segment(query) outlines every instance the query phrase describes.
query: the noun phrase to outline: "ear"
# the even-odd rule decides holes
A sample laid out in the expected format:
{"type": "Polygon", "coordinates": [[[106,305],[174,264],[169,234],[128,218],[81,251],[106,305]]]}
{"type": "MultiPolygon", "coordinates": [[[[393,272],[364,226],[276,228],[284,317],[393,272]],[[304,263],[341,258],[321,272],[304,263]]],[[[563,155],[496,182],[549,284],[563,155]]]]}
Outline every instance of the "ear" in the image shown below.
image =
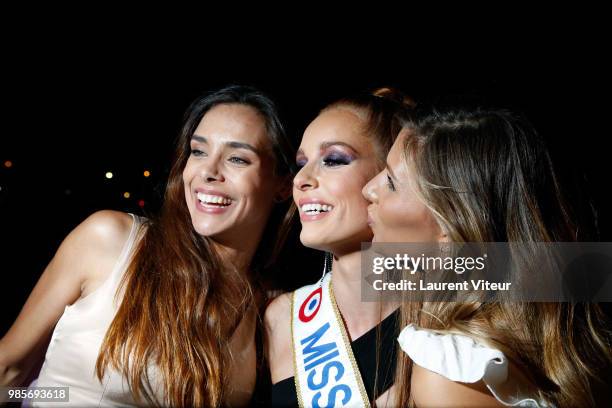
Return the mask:
{"type": "Polygon", "coordinates": [[[281,178],[274,197],[274,201],[278,203],[283,202],[290,198],[292,194],[292,190],[293,186],[292,181],[292,175],[288,175],[282,178],[281,178]]]}
{"type": "Polygon", "coordinates": [[[447,244],[451,242],[450,238],[448,236],[445,232],[441,232],[439,236],[438,237],[438,243],[443,244],[447,244]]]}
{"type": "Polygon", "coordinates": [[[446,229],[441,223],[437,221],[438,227],[439,229],[437,237],[437,242],[441,245],[447,246],[450,245],[451,241],[450,237],[446,229]]]}

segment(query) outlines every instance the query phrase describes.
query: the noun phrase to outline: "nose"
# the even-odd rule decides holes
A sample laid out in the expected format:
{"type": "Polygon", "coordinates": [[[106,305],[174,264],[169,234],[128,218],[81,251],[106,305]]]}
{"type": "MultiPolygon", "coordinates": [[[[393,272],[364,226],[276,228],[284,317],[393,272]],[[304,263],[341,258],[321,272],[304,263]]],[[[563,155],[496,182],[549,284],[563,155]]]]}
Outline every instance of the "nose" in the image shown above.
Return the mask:
{"type": "Polygon", "coordinates": [[[366,200],[367,200],[372,203],[377,203],[378,201],[378,197],[376,189],[377,185],[377,180],[380,176],[380,173],[372,179],[364,186],[362,190],[362,194],[366,200]]]}
{"type": "Polygon", "coordinates": [[[203,179],[207,182],[213,182],[217,181],[221,182],[225,181],[218,157],[217,159],[211,157],[203,163],[200,170],[200,174],[203,179]]]}
{"type": "Polygon", "coordinates": [[[306,165],[300,169],[293,180],[294,189],[295,188],[301,191],[305,191],[316,188],[318,185],[316,178],[313,175],[309,165],[306,165]]]}

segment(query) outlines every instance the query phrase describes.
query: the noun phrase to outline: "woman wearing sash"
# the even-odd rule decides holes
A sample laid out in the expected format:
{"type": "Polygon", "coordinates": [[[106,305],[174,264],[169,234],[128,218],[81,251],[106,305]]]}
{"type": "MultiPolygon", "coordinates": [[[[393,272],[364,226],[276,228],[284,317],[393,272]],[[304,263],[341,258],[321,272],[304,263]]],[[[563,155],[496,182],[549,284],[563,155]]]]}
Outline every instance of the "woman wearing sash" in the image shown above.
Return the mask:
{"type": "Polygon", "coordinates": [[[0,342],[0,381],[3,386],[22,386],[46,350],[45,359],[36,386],[69,387],[69,402],[48,402],[48,406],[160,406],[185,407],[248,406],[255,386],[258,361],[255,336],[258,311],[262,296],[256,285],[258,268],[268,261],[280,223],[287,211],[290,192],[290,164],[294,157],[272,101],[257,90],[247,87],[231,86],[196,100],[189,108],[178,141],[160,216],[148,220],[116,211],[100,211],[89,217],[69,234],[44,272],[14,324],[0,342]]]}
{"type": "Polygon", "coordinates": [[[361,301],[360,274],[361,243],[370,241],[372,236],[367,217],[367,203],[361,195],[361,188],[383,167],[385,155],[399,130],[397,114],[412,102],[388,89],[382,89],[373,94],[338,101],[323,109],[306,129],[296,159],[299,171],[294,180],[293,197],[299,211],[302,227],[300,239],[305,246],[326,251],[325,275],[319,282],[278,297],[268,307],[265,314],[267,341],[266,349],[271,372],[273,406],[369,406],[375,400],[384,401],[393,381],[395,355],[396,313],[397,304],[361,301]]]}
{"type": "MultiPolygon", "coordinates": [[[[537,243],[589,240],[579,214],[565,201],[544,142],[525,119],[504,110],[448,108],[412,113],[388,155],[387,167],[365,186],[364,195],[371,203],[369,210],[375,242],[438,242],[442,247],[465,242],[517,242],[528,248],[537,243]]],[[[483,303],[473,300],[458,302],[407,302],[402,305],[402,332],[398,339],[403,351],[399,356],[394,406],[438,407],[443,406],[539,406],[574,407],[609,406],[609,385],[605,381],[605,370],[610,367],[612,338],[598,304],[580,303],[508,302],[501,297],[483,303]]],[[[528,256],[514,259],[521,269],[541,273],[542,260],[530,251],[528,256]]]]}

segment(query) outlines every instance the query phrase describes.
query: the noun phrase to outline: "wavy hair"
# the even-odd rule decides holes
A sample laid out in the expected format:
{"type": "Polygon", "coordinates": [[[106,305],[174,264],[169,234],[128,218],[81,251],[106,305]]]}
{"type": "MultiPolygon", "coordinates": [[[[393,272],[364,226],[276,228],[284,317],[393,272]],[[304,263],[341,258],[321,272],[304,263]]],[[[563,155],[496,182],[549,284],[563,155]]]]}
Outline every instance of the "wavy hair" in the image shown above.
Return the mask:
{"type": "MultiPolygon", "coordinates": [[[[446,108],[442,110],[424,110],[414,113],[404,124],[407,134],[403,151],[405,163],[416,175],[419,197],[432,212],[452,242],[519,242],[524,243],[589,241],[585,220],[566,199],[544,141],[525,118],[505,110],[446,108]]],[[[612,361],[612,339],[603,313],[598,304],[582,303],[511,303],[502,301],[486,302],[457,302],[403,303],[401,321],[402,327],[410,323],[434,330],[465,334],[483,343],[499,349],[521,370],[538,389],[540,399],[561,407],[584,407],[597,405],[595,389],[602,384],[600,378],[612,361]]],[[[406,354],[400,353],[395,382],[399,387],[398,405],[407,407],[410,403],[411,362],[406,354]]],[[[527,256],[518,261],[521,267],[530,268],[536,260],[527,256]]]]}
{"type": "MultiPolygon", "coordinates": [[[[242,104],[254,108],[263,118],[276,163],[275,175],[291,177],[295,152],[281,125],[275,104],[266,96],[254,88],[241,86],[230,86],[195,100],[188,109],[179,136],[161,210],[158,216],[147,221],[120,286],[125,294],[104,339],[96,366],[96,373],[100,381],[109,365],[121,371],[137,401],[146,400],[148,405],[167,405],[175,407],[218,406],[222,404],[227,382],[228,365],[231,361],[228,342],[246,312],[257,306],[259,276],[245,276],[223,262],[216,250],[213,239],[200,235],[194,230],[185,197],[182,173],[190,154],[190,139],[205,113],[219,104],[242,104]],[[156,400],[148,368],[156,366],[161,374],[160,381],[164,388],[164,401],[156,400]]],[[[250,268],[260,273],[272,260],[284,238],[286,221],[292,217],[291,212],[287,213],[288,202],[275,205],[250,268]]]]}

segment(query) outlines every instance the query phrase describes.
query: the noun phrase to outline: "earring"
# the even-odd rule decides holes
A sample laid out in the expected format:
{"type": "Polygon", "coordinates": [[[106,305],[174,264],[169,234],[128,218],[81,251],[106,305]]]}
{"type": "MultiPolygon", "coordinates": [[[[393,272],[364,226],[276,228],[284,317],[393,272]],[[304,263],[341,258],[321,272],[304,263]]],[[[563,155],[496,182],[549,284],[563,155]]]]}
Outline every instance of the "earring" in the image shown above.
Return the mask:
{"type": "Polygon", "coordinates": [[[327,273],[332,271],[332,265],[333,257],[332,253],[328,252],[325,252],[324,261],[324,266],[323,273],[321,278],[321,282],[327,273]]]}

